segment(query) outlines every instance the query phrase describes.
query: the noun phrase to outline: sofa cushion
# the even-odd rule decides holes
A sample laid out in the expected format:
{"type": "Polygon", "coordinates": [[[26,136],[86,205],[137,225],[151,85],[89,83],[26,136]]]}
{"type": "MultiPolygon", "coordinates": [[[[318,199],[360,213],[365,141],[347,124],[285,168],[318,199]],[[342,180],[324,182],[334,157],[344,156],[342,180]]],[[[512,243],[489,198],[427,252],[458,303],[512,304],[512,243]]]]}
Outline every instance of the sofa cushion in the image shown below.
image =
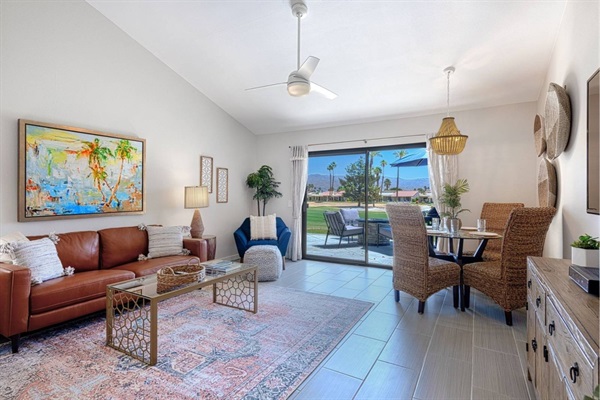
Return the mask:
{"type": "Polygon", "coordinates": [[[37,284],[62,276],[64,273],[63,267],[57,253],[55,244],[48,238],[38,239],[38,240],[15,242],[13,244],[13,249],[15,258],[14,262],[15,264],[27,267],[31,270],[31,280],[32,284],[37,284]]]}
{"type": "MultiPolygon", "coordinates": [[[[73,267],[76,272],[95,270],[99,269],[100,243],[98,232],[92,231],[80,231],[61,234],[57,235],[59,240],[56,244],[56,248],[58,256],[61,261],[63,268],[73,267]]],[[[31,239],[43,238],[47,236],[32,236],[31,239]]]]}
{"type": "Polygon", "coordinates": [[[109,228],[98,231],[100,238],[100,261],[102,269],[107,269],[124,264],[137,261],[139,254],[148,254],[148,238],[146,230],[141,230],[137,227],[121,227],[119,228],[109,228]]]}
{"type": "Polygon", "coordinates": [[[14,253],[12,250],[12,243],[17,242],[30,240],[24,235],[20,232],[13,232],[8,234],[7,234],[0,237],[0,262],[12,264],[14,261],[14,253]]]}
{"type": "Polygon", "coordinates": [[[184,254],[183,249],[183,235],[181,226],[161,227],[149,226],[147,227],[148,237],[148,258],[154,258],[184,254]]]}
{"type": "Polygon", "coordinates": [[[127,270],[135,273],[136,277],[144,276],[153,274],[163,267],[170,266],[184,265],[193,260],[197,260],[197,257],[187,256],[169,256],[153,259],[149,259],[141,261],[137,261],[114,267],[113,270],[127,270]]]}
{"type": "Polygon", "coordinates": [[[50,280],[39,285],[32,287],[31,291],[30,300],[31,314],[37,314],[79,303],[93,299],[102,297],[106,295],[106,285],[135,278],[134,274],[128,271],[120,270],[112,270],[106,271],[98,270],[96,271],[88,271],[77,273],[73,275],[50,280]]]}

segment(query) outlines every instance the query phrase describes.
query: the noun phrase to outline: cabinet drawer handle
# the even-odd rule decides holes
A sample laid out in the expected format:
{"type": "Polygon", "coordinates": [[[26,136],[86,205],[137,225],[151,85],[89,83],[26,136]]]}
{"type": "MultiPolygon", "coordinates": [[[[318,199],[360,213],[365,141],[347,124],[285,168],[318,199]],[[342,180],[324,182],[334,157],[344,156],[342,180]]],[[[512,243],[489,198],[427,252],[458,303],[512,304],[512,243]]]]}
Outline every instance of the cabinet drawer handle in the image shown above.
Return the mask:
{"type": "Polygon", "coordinates": [[[539,307],[541,303],[541,298],[539,295],[536,299],[536,307],[540,308],[539,307]]]}
{"type": "Polygon", "coordinates": [[[532,282],[530,278],[527,283],[528,288],[531,288],[532,284],[532,282]]]}
{"type": "Polygon", "coordinates": [[[552,336],[555,330],[555,323],[553,320],[548,326],[548,328],[550,336],[552,336]]]}
{"type": "Polygon", "coordinates": [[[543,348],[543,356],[546,362],[548,362],[549,356],[549,354],[547,346],[544,345],[543,348]]]}
{"type": "Polygon", "coordinates": [[[537,343],[536,339],[532,339],[531,344],[533,351],[536,352],[537,348],[537,343]]]}
{"type": "Polygon", "coordinates": [[[573,383],[576,383],[577,379],[577,378],[579,375],[579,367],[577,362],[575,362],[573,366],[570,369],[570,377],[573,383]]]}

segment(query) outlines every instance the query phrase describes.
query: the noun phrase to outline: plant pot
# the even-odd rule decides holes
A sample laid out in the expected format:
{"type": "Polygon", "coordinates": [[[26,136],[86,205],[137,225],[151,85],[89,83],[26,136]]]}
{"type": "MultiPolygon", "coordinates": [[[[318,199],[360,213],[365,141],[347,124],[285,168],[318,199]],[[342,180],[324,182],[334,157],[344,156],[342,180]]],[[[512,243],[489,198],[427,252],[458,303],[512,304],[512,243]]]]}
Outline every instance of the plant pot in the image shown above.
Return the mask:
{"type": "Polygon", "coordinates": [[[600,267],[600,250],[596,249],[585,249],[572,247],[572,264],[584,267],[600,267]]]}
{"type": "Polygon", "coordinates": [[[447,218],[445,219],[446,223],[446,230],[450,233],[458,233],[458,232],[462,226],[462,221],[458,218],[447,218]]]}

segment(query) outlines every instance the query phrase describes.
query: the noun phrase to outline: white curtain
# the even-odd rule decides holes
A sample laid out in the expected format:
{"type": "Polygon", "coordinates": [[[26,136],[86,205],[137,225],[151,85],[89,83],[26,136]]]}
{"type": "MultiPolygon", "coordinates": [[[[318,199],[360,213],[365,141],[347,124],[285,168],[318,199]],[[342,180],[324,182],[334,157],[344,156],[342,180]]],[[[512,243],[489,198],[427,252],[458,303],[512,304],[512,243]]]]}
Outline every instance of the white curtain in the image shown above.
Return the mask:
{"type": "Polygon", "coordinates": [[[445,184],[454,184],[458,178],[458,156],[454,155],[439,155],[434,153],[429,143],[429,139],[435,135],[435,133],[427,134],[427,145],[429,168],[429,175],[433,202],[439,214],[446,211],[444,206],[440,205],[438,200],[445,184]]]}
{"type": "MultiPolygon", "coordinates": [[[[435,135],[435,133],[427,134],[427,145],[429,168],[429,175],[431,188],[432,198],[435,207],[439,214],[446,211],[446,207],[439,204],[439,197],[443,190],[443,186],[446,184],[454,184],[458,178],[458,156],[454,155],[439,155],[434,152],[429,143],[429,139],[435,135]]],[[[437,251],[447,251],[448,243],[446,239],[437,241],[437,251]]]]}
{"type": "Polygon", "coordinates": [[[302,207],[306,189],[308,173],[308,146],[291,146],[292,177],[292,213],[293,221],[291,229],[292,233],[291,238],[291,244],[288,246],[287,257],[293,261],[302,259],[302,207]]]}

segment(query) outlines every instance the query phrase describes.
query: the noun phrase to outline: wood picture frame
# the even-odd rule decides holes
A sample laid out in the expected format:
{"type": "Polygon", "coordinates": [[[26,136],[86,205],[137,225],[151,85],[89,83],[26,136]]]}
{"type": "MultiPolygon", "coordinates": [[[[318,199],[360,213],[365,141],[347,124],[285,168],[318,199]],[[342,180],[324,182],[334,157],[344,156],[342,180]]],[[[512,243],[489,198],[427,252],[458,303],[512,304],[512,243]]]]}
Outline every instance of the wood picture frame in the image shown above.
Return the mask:
{"type": "Polygon", "coordinates": [[[217,168],[217,186],[216,203],[228,203],[228,168],[217,168]]]}
{"type": "Polygon", "coordinates": [[[146,143],[145,139],[101,132],[82,128],[19,119],[18,222],[95,217],[146,213],[145,181],[145,163],[146,143]]]}
{"type": "Polygon", "coordinates": [[[587,81],[587,169],[587,191],[586,210],[588,214],[600,215],[600,69],[597,69],[587,81]]]}
{"type": "Polygon", "coordinates": [[[200,186],[207,186],[209,193],[213,193],[213,158],[208,156],[200,156],[200,186]]]}

